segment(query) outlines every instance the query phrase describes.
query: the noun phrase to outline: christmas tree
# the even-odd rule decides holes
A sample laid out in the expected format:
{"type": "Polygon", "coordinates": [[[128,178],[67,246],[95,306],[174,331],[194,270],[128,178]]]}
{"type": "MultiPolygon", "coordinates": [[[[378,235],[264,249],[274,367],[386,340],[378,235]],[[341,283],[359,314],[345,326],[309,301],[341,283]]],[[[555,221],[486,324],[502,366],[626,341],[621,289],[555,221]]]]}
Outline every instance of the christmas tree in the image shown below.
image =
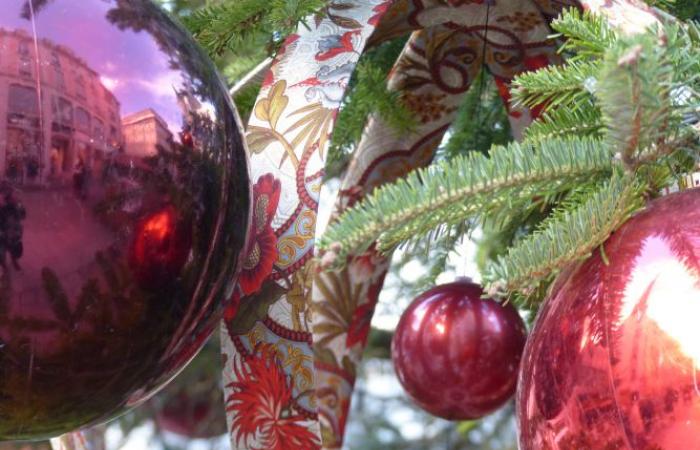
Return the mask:
{"type": "MultiPolygon", "coordinates": [[[[339,448],[345,434],[345,448],[516,448],[512,404],[483,420],[450,423],[419,414],[401,394],[371,400],[373,377],[381,378],[391,371],[388,361],[391,332],[369,327],[387,269],[396,295],[406,300],[434,285],[439,275],[450,270],[455,249],[470,237],[477,241],[481,277],[487,294],[512,302],[531,319],[536,315],[560,274],[597,252],[607,259],[603,244],[632,217],[665,192],[686,186],[698,163],[698,74],[700,70],[700,30],[694,21],[700,7],[691,0],[642,5],[636,20],[619,23],[604,14],[582,10],[575,5],[561,9],[540,3],[538,15],[548,35],[536,54],[525,52],[507,75],[487,43],[497,8],[482,4],[484,27],[447,47],[473,50],[469,63],[464,85],[441,98],[426,96],[420,64],[440,36],[439,24],[427,31],[393,30],[370,38],[369,50],[363,52],[340,99],[335,126],[294,120],[300,145],[322,147],[329,138],[323,181],[340,184],[340,196],[330,225],[318,242],[316,255],[321,274],[284,286],[289,309],[298,308],[298,329],[313,330],[317,388],[333,380],[324,374],[341,371],[353,375],[341,392],[354,401],[320,415],[323,448],[339,448]],[[358,153],[372,145],[371,136],[382,136],[392,145],[424,132],[428,125],[441,130],[417,152],[390,160],[385,166],[390,175],[357,181],[358,153]],[[419,435],[407,435],[386,412],[391,409],[402,411],[424,426],[419,435]],[[420,277],[407,276],[402,269],[417,260],[422,268],[420,277]],[[301,284],[305,289],[294,298],[294,289],[301,284]],[[332,347],[343,339],[347,348],[332,347]],[[313,296],[313,307],[303,303],[313,296]]],[[[354,3],[317,0],[222,0],[161,0],[162,5],[181,20],[220,67],[244,122],[251,118],[247,140],[252,153],[261,153],[275,140],[263,131],[258,122],[276,123],[282,113],[274,109],[286,98],[263,78],[271,64],[295,44],[287,37],[329,19],[348,31],[350,41],[361,28],[352,12],[354,3]],[[260,100],[270,88],[265,109],[260,100]]],[[[220,380],[217,342],[161,398],[119,420],[124,443],[132,432],[154,422],[152,448],[195,448],[193,443],[162,432],[164,403],[190,400],[201,377],[208,393],[220,380]]],[[[238,310],[227,321],[229,335],[253,336],[280,294],[278,286],[262,282],[239,300],[238,310]]],[[[245,413],[235,410],[252,386],[237,387],[234,375],[223,398],[234,413],[231,437],[212,439],[201,445],[228,449],[229,440],[246,449],[245,413]]],[[[253,347],[250,358],[261,357],[261,370],[279,362],[279,355],[262,347],[253,347]]],[[[291,426],[288,433],[315,449],[314,437],[305,435],[307,425],[291,426]]],[[[329,125],[335,117],[321,98],[315,114],[314,119],[329,125]]],[[[324,57],[332,57],[346,42],[329,42],[324,57]]],[[[295,417],[303,407],[284,403],[285,418],[295,417]]],[[[203,422],[222,422],[223,418],[207,415],[203,422]]],[[[388,3],[381,6],[401,14],[401,8],[388,3]]],[[[238,369],[251,377],[255,366],[238,369]]],[[[292,151],[282,163],[296,162],[292,151]]],[[[306,394],[292,390],[296,402],[306,394]]],[[[307,83],[309,93],[319,79],[307,83]]],[[[268,448],[291,448],[279,443],[268,448]]],[[[323,411],[323,395],[316,400],[323,411]]]]}

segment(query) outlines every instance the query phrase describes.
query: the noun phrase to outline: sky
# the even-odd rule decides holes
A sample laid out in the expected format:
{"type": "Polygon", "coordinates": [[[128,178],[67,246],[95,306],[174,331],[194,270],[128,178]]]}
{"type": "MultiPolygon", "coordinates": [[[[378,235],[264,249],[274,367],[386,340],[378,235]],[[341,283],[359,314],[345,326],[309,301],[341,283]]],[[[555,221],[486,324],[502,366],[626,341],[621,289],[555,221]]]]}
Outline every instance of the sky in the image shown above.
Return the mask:
{"type": "MultiPolygon", "coordinates": [[[[174,134],[181,129],[182,116],[173,87],[181,87],[183,79],[180,72],[169,69],[166,55],[161,52],[152,37],[144,32],[137,33],[131,30],[121,31],[106,19],[106,12],[116,4],[108,0],[53,0],[36,14],[36,28],[38,36],[70,48],[100,75],[104,85],[113,92],[120,102],[122,116],[150,107],[165,119],[174,134]]],[[[7,29],[22,29],[32,34],[32,22],[20,17],[20,12],[25,0],[2,0],[3,11],[0,17],[0,27],[7,29]]]]}

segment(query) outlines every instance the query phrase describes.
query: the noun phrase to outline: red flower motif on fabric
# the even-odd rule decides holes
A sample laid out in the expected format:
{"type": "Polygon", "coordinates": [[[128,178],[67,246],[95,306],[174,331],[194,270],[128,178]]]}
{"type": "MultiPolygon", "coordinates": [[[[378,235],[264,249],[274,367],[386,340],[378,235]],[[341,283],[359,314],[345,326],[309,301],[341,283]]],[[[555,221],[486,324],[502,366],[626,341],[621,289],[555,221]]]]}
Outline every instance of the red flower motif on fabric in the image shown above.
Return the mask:
{"type": "Polygon", "coordinates": [[[368,24],[376,27],[379,23],[384,14],[388,11],[394,0],[389,0],[391,1],[386,1],[374,7],[372,11],[376,13],[368,20],[368,24]]]}
{"type": "Polygon", "coordinates": [[[241,295],[239,290],[235,289],[231,297],[227,306],[224,311],[224,321],[228,322],[234,319],[240,307],[241,295]]]}
{"type": "Polygon", "coordinates": [[[360,255],[356,256],[352,259],[352,265],[358,276],[362,279],[368,279],[372,277],[377,270],[378,266],[386,261],[386,257],[380,254],[376,249],[376,244],[372,244],[365,252],[360,255]]]}
{"type": "Polygon", "coordinates": [[[366,346],[367,341],[371,327],[371,322],[386,275],[386,271],[378,277],[367,287],[366,302],[355,309],[350,323],[348,329],[346,339],[346,347],[349,348],[357,343],[361,343],[363,348],[366,346]]]}
{"type": "Polygon", "coordinates": [[[369,303],[365,303],[357,307],[354,312],[347,331],[346,343],[346,347],[349,348],[359,343],[364,347],[367,341],[371,326],[371,321],[375,307],[374,301],[369,303]]]}
{"type": "Polygon", "coordinates": [[[340,36],[336,35],[331,35],[321,38],[319,44],[319,51],[314,58],[319,62],[331,59],[340,54],[355,51],[352,39],[355,36],[361,35],[361,30],[353,30],[344,33],[340,36]]]}
{"type": "Polygon", "coordinates": [[[344,397],[340,402],[340,409],[341,413],[339,418],[338,427],[338,431],[337,436],[341,437],[345,436],[345,430],[349,414],[350,402],[350,397],[344,397]]]}
{"type": "MultiPolygon", "coordinates": [[[[292,34],[287,37],[282,45],[277,52],[275,58],[275,62],[282,60],[288,49],[291,46],[297,41],[299,40],[300,36],[297,34],[292,34]]],[[[261,87],[263,89],[267,88],[271,86],[275,83],[275,72],[272,70],[268,70],[263,80],[261,87]]]]}
{"type": "Polygon", "coordinates": [[[254,187],[253,232],[246,251],[247,255],[239,278],[239,284],[244,295],[249,295],[258,291],[264,281],[269,275],[278,256],[277,239],[271,224],[278,205],[281,191],[281,183],[270,174],[265,174],[259,178],[254,187]]]}
{"type": "Polygon", "coordinates": [[[243,367],[234,369],[237,381],[230,383],[227,387],[234,391],[227,399],[227,412],[234,412],[232,426],[237,444],[242,440],[256,439],[259,446],[254,450],[295,450],[299,449],[312,450],[321,449],[316,435],[300,423],[306,420],[303,416],[293,414],[292,406],[293,402],[291,379],[285,374],[275,348],[269,344],[260,344],[250,358],[246,360],[243,367]]]}

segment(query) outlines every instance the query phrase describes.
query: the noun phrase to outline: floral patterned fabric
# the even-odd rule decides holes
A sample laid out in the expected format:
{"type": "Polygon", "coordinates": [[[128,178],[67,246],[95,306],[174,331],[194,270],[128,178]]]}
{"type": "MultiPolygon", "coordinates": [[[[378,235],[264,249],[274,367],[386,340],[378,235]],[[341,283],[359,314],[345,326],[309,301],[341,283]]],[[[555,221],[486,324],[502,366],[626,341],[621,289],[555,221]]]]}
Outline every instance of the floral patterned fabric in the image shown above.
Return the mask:
{"type": "Polygon", "coordinates": [[[351,75],[368,38],[390,2],[379,0],[333,1],[321,12],[287,40],[266,76],[247,129],[247,140],[251,155],[251,167],[254,184],[253,234],[241,277],[223,326],[223,340],[225,397],[233,449],[318,449],[321,445],[316,408],[309,295],[313,277],[312,261],[316,219],[325,155],[333,125],[351,75]]]}

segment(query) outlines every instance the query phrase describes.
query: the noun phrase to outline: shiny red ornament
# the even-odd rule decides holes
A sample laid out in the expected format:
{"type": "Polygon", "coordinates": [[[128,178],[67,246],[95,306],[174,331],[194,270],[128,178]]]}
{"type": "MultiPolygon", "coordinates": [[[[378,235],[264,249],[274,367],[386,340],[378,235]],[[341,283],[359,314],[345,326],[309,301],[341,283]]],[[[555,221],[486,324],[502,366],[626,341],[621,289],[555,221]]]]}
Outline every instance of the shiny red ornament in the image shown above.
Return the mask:
{"type": "Polygon", "coordinates": [[[561,275],[540,312],[525,349],[517,393],[517,410],[521,450],[598,450],[602,449],[655,450],[700,449],[700,235],[700,190],[694,189],[655,200],[613,234],[604,246],[604,252],[597,251],[587,260],[561,275]]]}
{"type": "Polygon", "coordinates": [[[189,35],[155,4],[146,0],[3,0],[0,16],[0,440],[24,440],[51,437],[113,418],[149,398],[191,360],[217,325],[231,296],[248,233],[252,196],[242,132],[228,94],[215,69],[189,35]]]}
{"type": "Polygon", "coordinates": [[[226,434],[226,425],[224,413],[225,409],[222,401],[216,402],[214,397],[218,398],[222,396],[220,390],[216,385],[209,395],[190,396],[184,393],[176,397],[171,398],[157,414],[155,418],[158,426],[161,430],[167,431],[185,437],[195,439],[209,439],[226,434]]]}
{"type": "Polygon", "coordinates": [[[159,429],[185,437],[196,439],[208,439],[226,434],[226,423],[224,399],[221,392],[219,364],[221,356],[219,339],[215,339],[216,333],[207,343],[204,348],[184,371],[164,389],[149,401],[151,408],[156,411],[155,420],[159,429]]]}
{"type": "Polygon", "coordinates": [[[503,406],[515,391],[518,367],[526,337],[525,327],[516,309],[511,304],[503,305],[491,299],[482,299],[482,288],[466,278],[428,290],[415,299],[402,316],[392,341],[392,357],[399,380],[410,397],[422,408],[434,415],[450,420],[468,420],[480,418],[503,406]]]}

